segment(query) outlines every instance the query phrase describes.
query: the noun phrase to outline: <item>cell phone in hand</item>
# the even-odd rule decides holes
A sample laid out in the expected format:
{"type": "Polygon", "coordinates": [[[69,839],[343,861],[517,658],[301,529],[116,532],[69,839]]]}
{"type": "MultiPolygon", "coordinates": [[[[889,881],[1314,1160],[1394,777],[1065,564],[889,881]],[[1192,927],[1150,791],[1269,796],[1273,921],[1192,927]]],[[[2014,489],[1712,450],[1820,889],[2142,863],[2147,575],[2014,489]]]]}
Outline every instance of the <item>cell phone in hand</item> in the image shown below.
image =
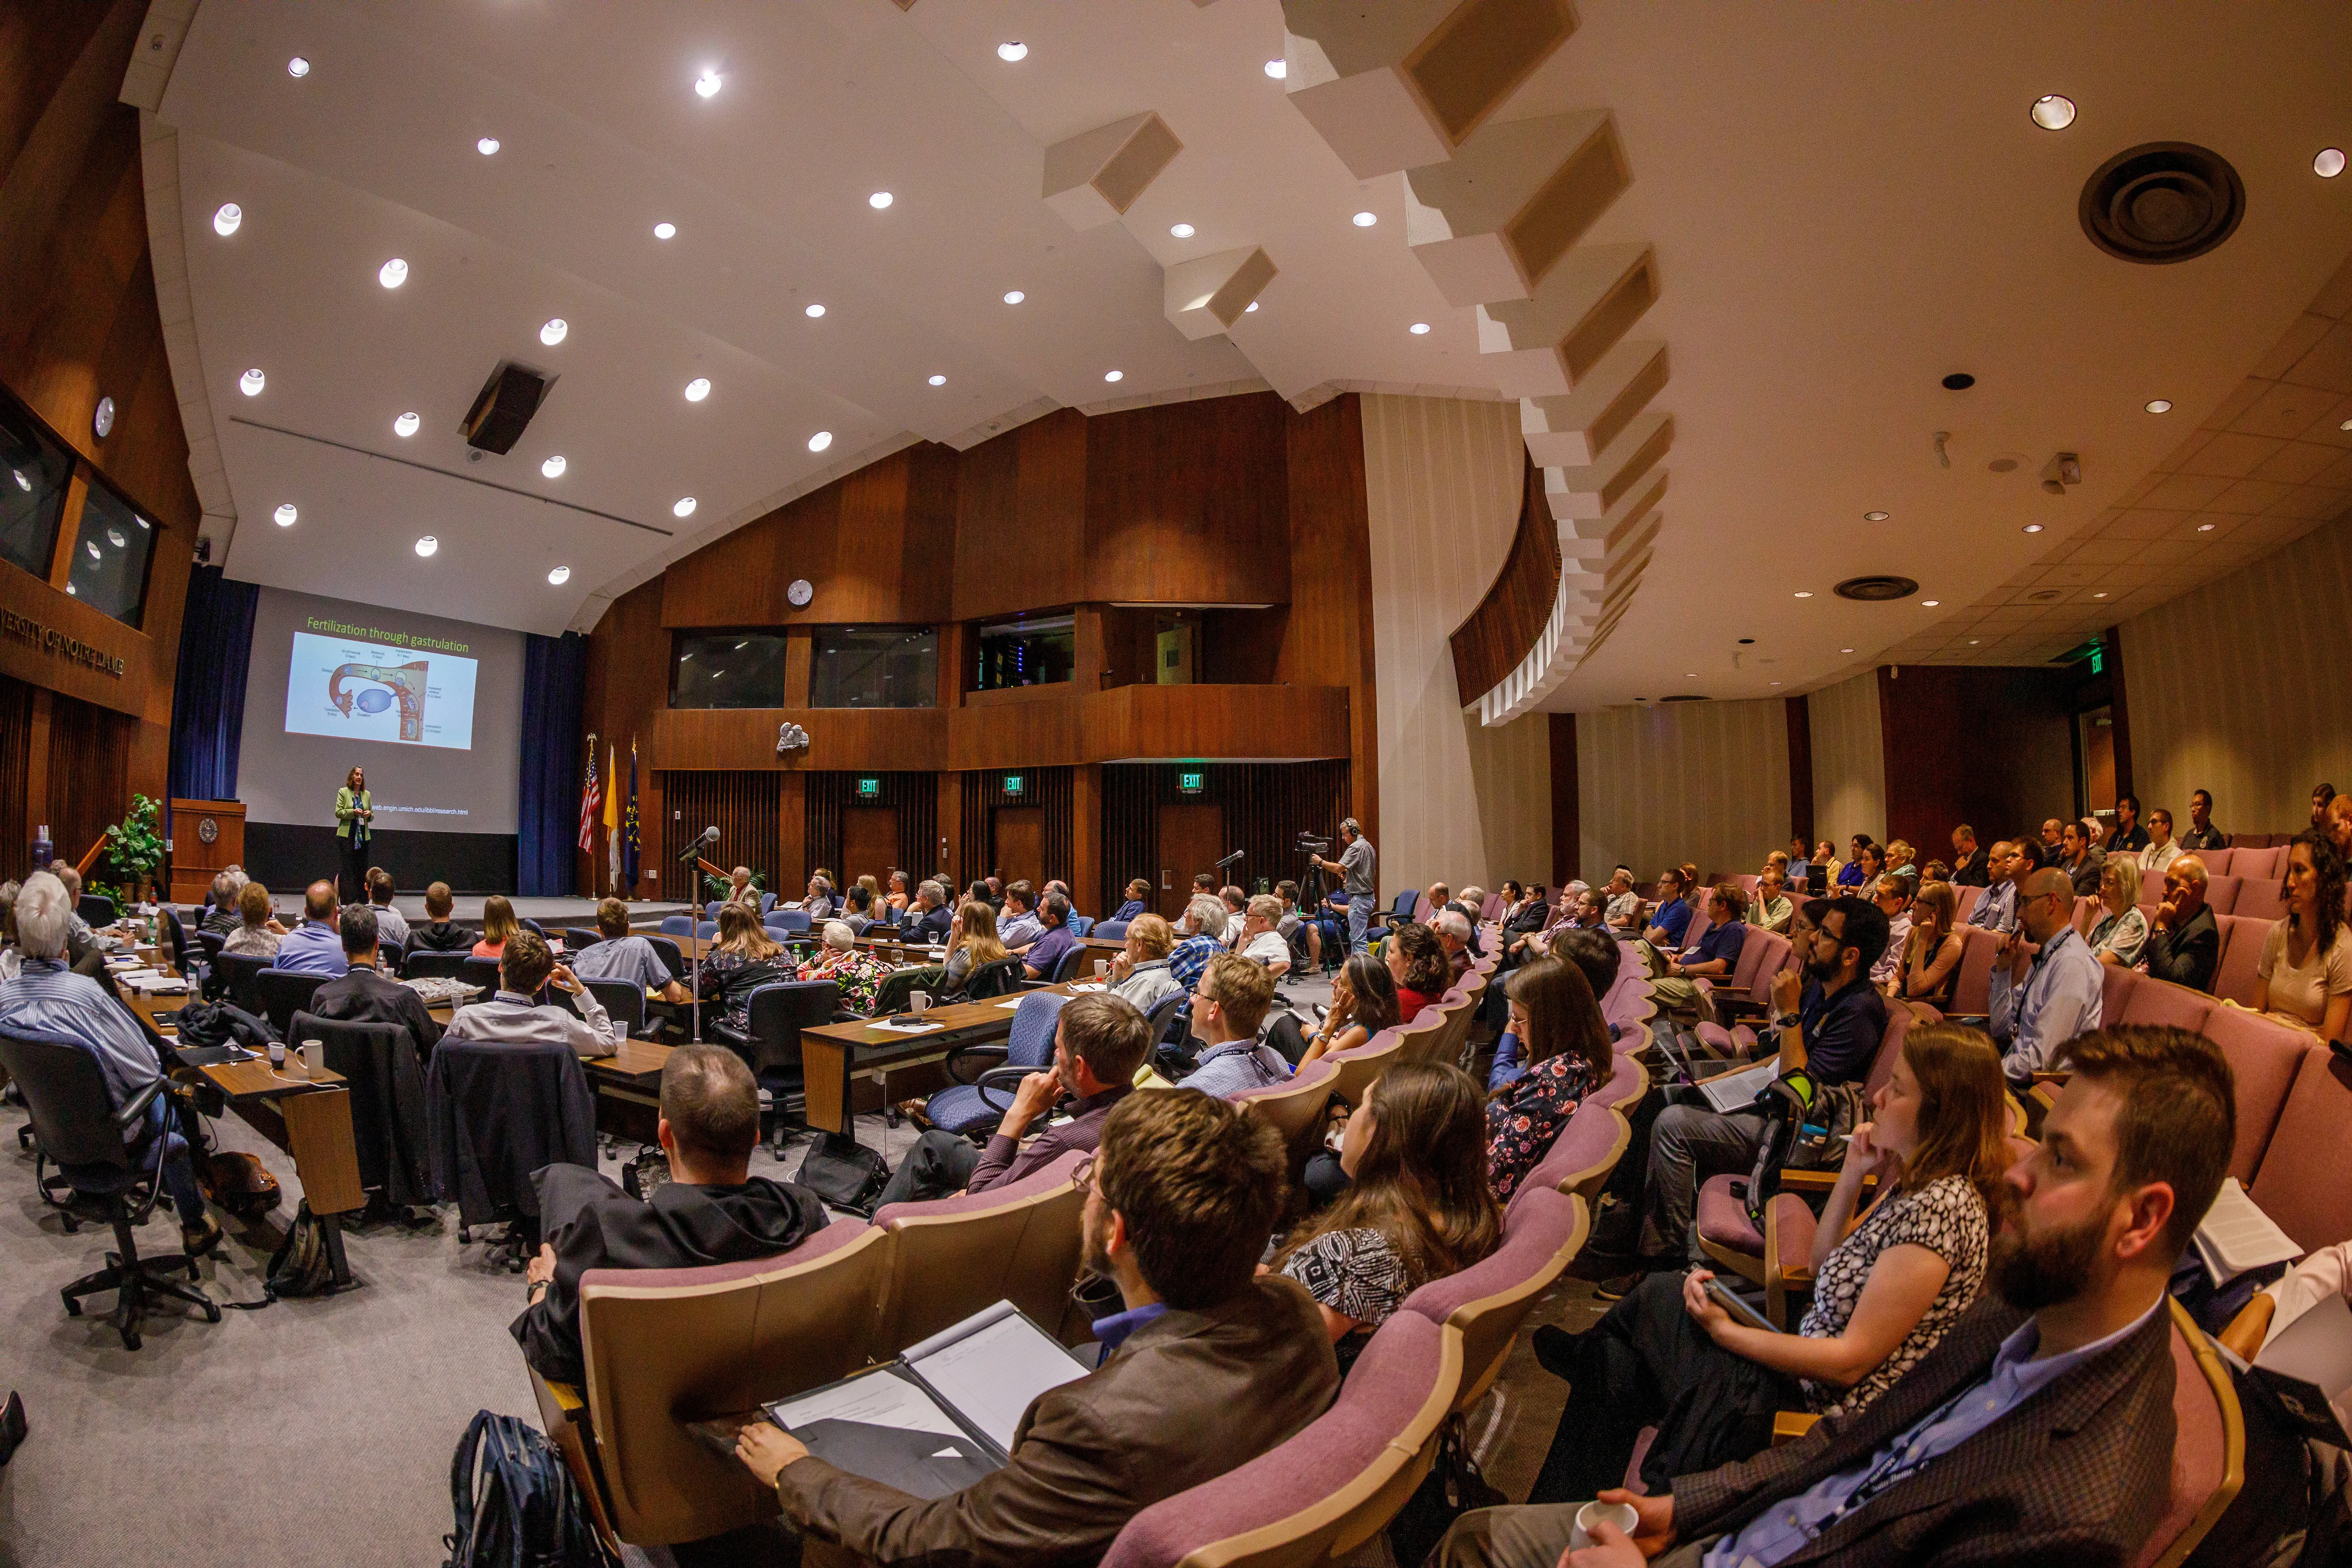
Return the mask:
{"type": "Polygon", "coordinates": [[[1720,1279],[1710,1278],[1704,1288],[1707,1295],[1732,1316],[1734,1321],[1769,1332],[1778,1333],[1784,1332],[1746,1300],[1725,1286],[1720,1279]]]}

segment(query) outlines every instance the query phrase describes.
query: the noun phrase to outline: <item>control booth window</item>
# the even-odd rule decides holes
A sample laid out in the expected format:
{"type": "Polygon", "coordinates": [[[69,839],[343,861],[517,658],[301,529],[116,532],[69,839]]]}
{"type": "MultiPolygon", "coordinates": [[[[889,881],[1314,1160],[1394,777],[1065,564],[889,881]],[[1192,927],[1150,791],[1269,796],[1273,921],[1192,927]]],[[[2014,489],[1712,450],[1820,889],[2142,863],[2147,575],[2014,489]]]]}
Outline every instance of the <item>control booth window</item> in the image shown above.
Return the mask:
{"type": "Polygon", "coordinates": [[[1075,658],[1075,617],[1067,616],[1034,617],[981,626],[976,636],[977,663],[974,689],[983,691],[1066,682],[1072,679],[1075,658]]]}
{"type": "Polygon", "coordinates": [[[817,627],[813,634],[812,708],[927,708],[938,705],[937,633],[933,627],[817,627]]]}
{"type": "Polygon", "coordinates": [[[786,637],[780,633],[723,632],[677,635],[675,644],[670,706],[682,709],[777,708],[786,706],[786,637]]]}
{"type": "Polygon", "coordinates": [[[0,558],[46,581],[51,570],[58,527],[64,509],[73,459],[13,406],[0,401],[0,558]]]}
{"type": "Polygon", "coordinates": [[[157,529],[152,522],[97,482],[88,484],[68,580],[68,592],[105,615],[132,626],[139,624],[157,529]]]}

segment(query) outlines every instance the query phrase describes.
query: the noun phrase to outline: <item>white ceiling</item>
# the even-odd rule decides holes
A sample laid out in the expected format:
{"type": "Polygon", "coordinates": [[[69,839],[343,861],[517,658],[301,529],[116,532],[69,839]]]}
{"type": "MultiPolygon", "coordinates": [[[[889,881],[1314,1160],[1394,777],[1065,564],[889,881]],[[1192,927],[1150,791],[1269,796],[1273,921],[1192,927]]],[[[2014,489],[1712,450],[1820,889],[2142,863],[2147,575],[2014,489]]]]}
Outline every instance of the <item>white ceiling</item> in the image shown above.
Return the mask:
{"type": "MultiPolygon", "coordinates": [[[[1091,409],[1258,379],[1297,399],[1330,384],[1474,391],[1483,384],[1472,311],[1448,307],[1404,245],[1400,176],[1357,182],[1261,68],[1284,52],[1279,0],[956,0],[556,5],[551,0],[204,0],[159,110],[178,133],[179,185],[200,367],[240,522],[227,561],[238,577],[546,633],[573,624],[688,547],[908,439],[971,440],[1058,404],[1091,409]],[[1157,110],[1186,146],[1118,224],[1074,232],[1038,196],[1046,145],[1140,110],[1157,110]],[[1162,314],[1161,266],[1255,244],[1282,269],[1231,337],[1188,342],[1162,314]],[[468,465],[456,421],[501,356],[561,377],[516,452],[468,465]],[[209,220],[230,199],[247,217],[226,241],[209,220]],[[389,255],[412,267],[397,292],[374,281],[389,255]],[[389,421],[413,407],[425,428],[401,442],[389,421]],[[259,398],[235,387],[248,364],[269,374],[259,398]],[[549,349],[536,329],[560,314],[572,332],[549,349]],[[691,86],[711,66],[726,87],[707,101],[691,86]],[[678,393],[698,374],[716,386],[698,406],[678,393]],[[282,500],[302,509],[294,529],[268,522],[282,500]],[[543,505],[540,496],[672,532],[543,505]]],[[[2352,248],[2352,178],[2315,179],[2312,153],[2352,142],[2352,36],[2335,0],[2263,6],[2181,0],[2158,28],[2121,4],[1976,0],[1730,7],[1683,0],[1583,0],[1580,28],[1506,108],[1510,119],[1600,106],[1615,112],[1635,181],[1587,240],[1654,242],[1664,287],[1643,330],[1672,342],[1669,522],[1633,607],[1550,704],[1582,709],[1681,689],[1732,698],[1799,690],[1862,666],[2078,542],[2252,374],[2352,248]],[[2082,180],[2115,151],[2157,139],[2202,142],[2232,161],[2248,186],[2248,217],[2220,251],[2180,267],[2136,268],[2094,250],[2074,218],[2082,180]],[[1866,570],[1912,574],[1946,611],[1835,601],[1830,584],[1866,570]],[[2041,467],[2060,448],[2083,455],[2085,483],[2061,500],[2038,491],[2041,467]],[[2068,132],[2034,130],[2025,108],[2052,90],[2082,106],[2068,132]],[[1936,384],[1956,368],[1979,377],[1966,395],[1936,384]],[[1934,431],[1952,431],[1950,469],[1935,463],[1934,431]]],[[[2190,553],[2161,574],[2169,592],[2243,558],[2190,553]]]]}

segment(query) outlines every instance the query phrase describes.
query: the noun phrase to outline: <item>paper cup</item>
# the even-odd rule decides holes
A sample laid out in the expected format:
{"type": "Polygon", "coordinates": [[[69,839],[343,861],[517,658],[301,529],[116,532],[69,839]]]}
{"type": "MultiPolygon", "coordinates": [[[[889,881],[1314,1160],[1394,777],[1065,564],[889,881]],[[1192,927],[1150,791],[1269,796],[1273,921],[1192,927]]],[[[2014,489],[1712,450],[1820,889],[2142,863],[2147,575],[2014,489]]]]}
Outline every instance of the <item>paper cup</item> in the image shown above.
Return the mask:
{"type": "Polygon", "coordinates": [[[1097,980],[1107,979],[1110,966],[1109,961],[1103,959],[1096,959],[1094,963],[1094,973],[1097,980]]]}
{"type": "Polygon", "coordinates": [[[314,1076],[324,1070],[323,1042],[316,1038],[303,1041],[300,1049],[304,1073],[314,1076]]]}
{"type": "Polygon", "coordinates": [[[1593,1544],[1591,1531],[1593,1526],[1604,1521],[1614,1523],[1630,1536],[1639,1521],[1635,1510],[1630,1504],[1607,1504],[1596,1500],[1583,1505],[1577,1513],[1571,1533],[1570,1550],[1583,1549],[1593,1544]]]}
{"type": "Polygon", "coordinates": [[[908,1010],[911,1015],[919,1016],[925,1013],[929,1006],[931,998],[927,992],[917,990],[909,993],[908,999],[908,1010]]]}
{"type": "Polygon", "coordinates": [[[268,1062],[272,1068],[282,1068],[286,1062],[286,1048],[283,1041],[272,1040],[268,1043],[267,1051],[268,1062]]]}

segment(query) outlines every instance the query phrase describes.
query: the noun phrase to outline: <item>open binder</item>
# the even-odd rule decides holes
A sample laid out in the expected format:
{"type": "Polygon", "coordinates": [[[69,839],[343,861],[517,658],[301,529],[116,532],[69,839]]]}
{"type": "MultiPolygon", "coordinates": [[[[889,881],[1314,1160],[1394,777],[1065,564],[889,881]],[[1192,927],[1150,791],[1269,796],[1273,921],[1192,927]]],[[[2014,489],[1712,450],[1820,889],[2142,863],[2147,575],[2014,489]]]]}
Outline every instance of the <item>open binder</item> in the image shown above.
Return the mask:
{"type": "Polygon", "coordinates": [[[1092,1371],[1009,1300],[1003,1300],[911,1347],[891,1363],[763,1406],[767,1416],[804,1445],[812,1455],[843,1469],[927,1500],[949,1495],[1004,1467],[1023,1415],[1038,1396],[1092,1371]]]}

